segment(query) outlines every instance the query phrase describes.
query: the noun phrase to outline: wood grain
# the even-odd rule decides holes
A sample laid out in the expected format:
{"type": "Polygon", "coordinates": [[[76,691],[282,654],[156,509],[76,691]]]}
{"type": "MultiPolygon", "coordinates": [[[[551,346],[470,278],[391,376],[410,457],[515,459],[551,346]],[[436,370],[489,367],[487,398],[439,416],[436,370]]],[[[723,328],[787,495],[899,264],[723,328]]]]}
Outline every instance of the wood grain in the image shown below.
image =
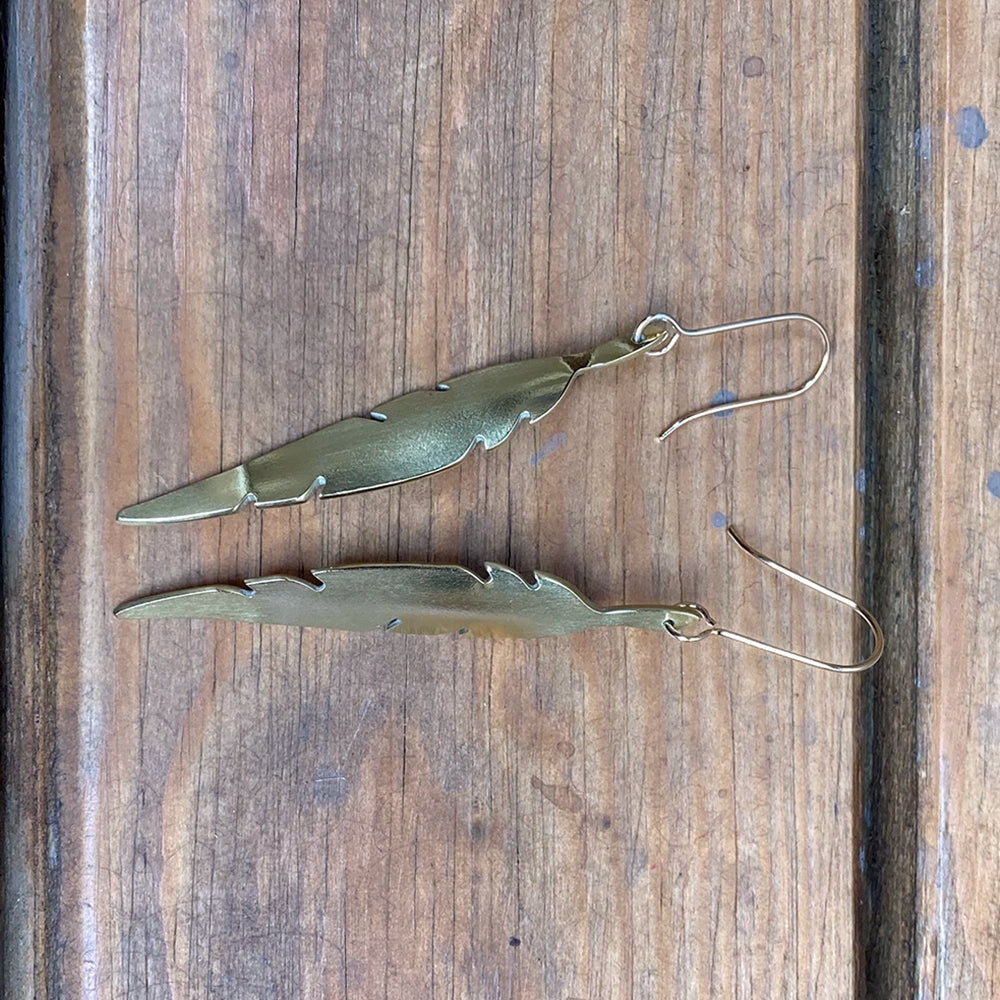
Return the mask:
{"type": "Polygon", "coordinates": [[[764,577],[725,546],[717,515],[731,518],[755,545],[840,590],[854,589],[858,418],[855,373],[858,229],[860,24],[857,7],[584,2],[228,3],[13,5],[10,48],[19,86],[7,135],[38,159],[19,167],[12,217],[16,289],[5,445],[6,700],[5,971],[11,996],[461,996],[846,996],[856,984],[856,683],[718,644],[681,648],[655,636],[606,632],[565,640],[489,643],[192,623],[114,624],[115,602],[154,589],[359,560],[497,561],[561,574],[600,601],[702,600],[727,624],[835,657],[851,655],[851,624],[822,604],[764,577]],[[755,334],[700,344],[589,381],[545,422],[433,479],[365,496],[147,531],[114,525],[117,508],[212,472],[404,391],[493,362],[587,348],[664,308],[690,326],[796,308],[822,317],[837,339],[829,377],[802,401],[695,424],[661,447],[654,436],[674,418],[726,389],[741,395],[794,382],[815,359],[804,340],[755,334]]]}
{"type": "Polygon", "coordinates": [[[922,17],[920,148],[927,181],[921,221],[923,238],[918,279],[931,268],[921,309],[927,332],[920,384],[924,407],[920,436],[930,444],[922,457],[919,502],[921,612],[918,633],[924,637],[917,662],[918,887],[914,938],[917,987],[928,995],[1000,996],[997,928],[1000,923],[1000,818],[996,748],[1000,734],[1000,697],[997,692],[998,569],[1000,514],[1000,436],[997,429],[997,381],[1000,363],[992,319],[997,307],[996,269],[1000,240],[994,221],[1000,171],[995,127],[1000,117],[1000,95],[991,57],[1000,41],[1000,24],[986,3],[928,5],[922,17]]]}
{"type": "Polygon", "coordinates": [[[866,818],[865,996],[1000,996],[997,954],[998,820],[994,754],[1000,722],[995,691],[997,615],[996,531],[1000,508],[1000,467],[995,412],[998,357],[990,320],[997,296],[994,265],[1000,245],[992,220],[997,198],[997,143],[990,130],[998,112],[993,56],[998,40],[997,20],[985,3],[923,3],[914,8],[875,3],[872,68],[881,67],[872,114],[873,185],[867,257],[873,264],[870,293],[868,498],[873,556],[873,606],[883,619],[891,652],[874,681],[869,703],[873,753],[866,818]]]}

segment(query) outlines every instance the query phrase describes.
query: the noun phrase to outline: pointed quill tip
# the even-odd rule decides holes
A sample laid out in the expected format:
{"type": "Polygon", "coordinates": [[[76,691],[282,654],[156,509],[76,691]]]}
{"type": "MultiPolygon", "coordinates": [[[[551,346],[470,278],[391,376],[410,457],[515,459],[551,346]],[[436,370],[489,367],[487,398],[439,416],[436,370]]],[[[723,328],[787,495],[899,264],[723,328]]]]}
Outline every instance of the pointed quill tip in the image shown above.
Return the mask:
{"type": "Polygon", "coordinates": [[[116,618],[123,619],[137,620],[146,619],[153,616],[149,614],[149,606],[154,602],[147,598],[141,598],[125,602],[114,609],[113,613],[116,618]]]}
{"type": "Polygon", "coordinates": [[[117,516],[117,522],[131,525],[176,523],[204,519],[236,512],[253,496],[245,466],[240,466],[146,501],[122,509],[117,516]]]}
{"type": "Polygon", "coordinates": [[[219,584],[205,586],[155,594],[130,600],[116,607],[113,613],[117,618],[134,620],[194,618],[256,621],[254,608],[248,600],[255,593],[251,588],[219,584]]]}

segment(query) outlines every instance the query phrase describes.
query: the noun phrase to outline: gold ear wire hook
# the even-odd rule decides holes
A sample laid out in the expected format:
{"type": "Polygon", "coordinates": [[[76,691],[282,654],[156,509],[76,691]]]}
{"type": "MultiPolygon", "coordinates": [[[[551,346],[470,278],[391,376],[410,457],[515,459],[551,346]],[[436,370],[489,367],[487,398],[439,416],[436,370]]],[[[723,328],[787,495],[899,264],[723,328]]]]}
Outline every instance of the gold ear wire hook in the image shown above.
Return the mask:
{"type": "Polygon", "coordinates": [[[777,572],[851,609],[863,620],[870,630],[874,640],[872,652],[864,660],[851,664],[838,664],[821,660],[775,646],[760,640],[716,626],[710,616],[701,609],[705,621],[710,627],[694,635],[682,634],[669,619],[665,622],[666,631],[681,641],[698,641],[710,635],[717,635],[819,669],[843,673],[853,673],[868,670],[880,659],[884,649],[884,637],[880,626],[871,613],[851,599],[832,590],[778,563],[749,546],[731,527],[727,527],[727,535],[747,554],[777,572]]]}
{"type": "Polygon", "coordinates": [[[647,356],[656,357],[663,355],[673,348],[681,337],[701,337],[753,327],[775,325],[782,322],[802,322],[810,325],[818,331],[823,344],[823,355],[819,364],[811,376],[795,388],[782,392],[716,404],[681,417],[668,427],[658,438],[662,441],[686,424],[705,416],[761,404],[777,402],[793,398],[808,391],[822,376],[829,362],[831,347],[829,334],[821,323],[808,315],[796,313],[788,313],[750,319],[693,330],[684,329],[670,317],[659,315],[649,317],[640,324],[633,335],[633,343],[641,343],[646,325],[653,321],[668,321],[675,327],[673,331],[665,331],[650,341],[651,349],[646,351],[647,356]],[[664,339],[668,340],[665,346],[660,346],[664,339]]]}

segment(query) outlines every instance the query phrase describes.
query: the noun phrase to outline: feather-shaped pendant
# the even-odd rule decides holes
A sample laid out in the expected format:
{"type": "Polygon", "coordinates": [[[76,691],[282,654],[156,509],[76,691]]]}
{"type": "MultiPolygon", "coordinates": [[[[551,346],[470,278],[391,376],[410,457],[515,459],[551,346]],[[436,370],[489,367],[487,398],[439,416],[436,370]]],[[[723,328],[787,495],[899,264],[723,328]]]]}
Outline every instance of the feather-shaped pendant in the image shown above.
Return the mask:
{"type": "Polygon", "coordinates": [[[465,633],[483,637],[536,637],[561,635],[601,626],[630,626],[664,633],[668,623],[679,631],[708,619],[698,606],[598,608],[567,582],[545,573],[536,573],[532,582],[505,566],[487,563],[485,578],[462,566],[405,564],[355,565],[314,571],[315,583],[285,575],[249,580],[245,587],[214,585],[153,595],[123,604],[114,612],[119,618],[140,619],[164,618],[215,619],[271,624],[320,627],[351,631],[383,630],[413,634],[465,633]]]}
{"type": "Polygon", "coordinates": [[[196,520],[235,512],[250,501],[262,508],[302,502],[314,495],[332,497],[372,490],[427,476],[459,463],[479,444],[488,451],[504,442],[521,421],[536,422],[553,410],[580,372],[605,367],[641,352],[671,327],[660,322],[641,343],[616,339],[584,355],[523,360],[475,371],[439,384],[435,389],[412,392],[379,405],[368,417],[347,418],[226,471],[120,511],[118,521],[129,524],[162,523],[196,520]]]}
{"type": "Polygon", "coordinates": [[[117,617],[129,619],[211,619],[298,626],[313,626],[352,631],[382,630],[416,634],[460,633],[492,638],[557,636],[602,626],[625,626],[666,633],[686,643],[717,635],[819,669],[837,672],[856,672],[869,669],[881,656],[884,642],[880,626],[870,613],[855,602],[791,570],[751,548],[729,527],[726,535],[751,558],[850,609],[871,629],[873,651],[859,662],[840,664],[814,658],[718,626],[699,604],[598,608],[570,583],[538,571],[530,581],[504,566],[487,562],[485,577],[461,566],[408,564],[351,565],[313,572],[314,582],[287,576],[273,576],[247,581],[246,587],[214,585],[163,593],[127,602],[114,610],[117,617]]]}
{"type": "Polygon", "coordinates": [[[822,326],[808,316],[789,314],[688,331],[664,314],[646,318],[629,337],[611,340],[584,354],[527,360],[494,366],[456,377],[432,389],[413,392],[384,403],[365,417],[347,418],[231,469],[119,511],[118,521],[129,524],[166,523],[197,520],[232,513],[251,501],[261,508],[301,503],[313,496],[332,497],[377,489],[434,474],[462,461],[478,444],[488,450],[502,444],[522,421],[536,422],[552,411],[581,373],[606,368],[634,357],[658,355],[670,350],[682,336],[694,337],[781,322],[802,321],[818,329],[825,348],[821,364],[805,383],[787,392],[712,406],[676,421],[662,437],[698,416],[796,396],[811,387],[826,368],[830,339],[822,326]]]}

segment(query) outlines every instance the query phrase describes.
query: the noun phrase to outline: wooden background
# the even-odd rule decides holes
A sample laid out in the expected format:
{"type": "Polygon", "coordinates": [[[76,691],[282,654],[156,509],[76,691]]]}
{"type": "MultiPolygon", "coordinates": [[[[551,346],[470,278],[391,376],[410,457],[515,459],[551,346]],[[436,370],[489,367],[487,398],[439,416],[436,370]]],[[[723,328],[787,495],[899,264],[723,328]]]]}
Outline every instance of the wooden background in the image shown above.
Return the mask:
{"type": "Polygon", "coordinates": [[[4,991],[10,997],[883,997],[1000,995],[999,700],[992,682],[1000,591],[1000,449],[994,412],[997,233],[997,18],[984,1],[868,5],[459,0],[14,3],[8,9],[4,449],[4,991]],[[820,316],[836,339],[829,376],[803,400],[696,423],[660,446],[655,434],[723,389],[741,395],[795,382],[816,359],[806,339],[753,333],[697,344],[585,380],[552,417],[436,478],[377,493],[189,525],[139,529],[114,524],[116,510],[452,374],[503,361],[587,349],[662,309],[695,326],[790,308],[820,316]],[[568,639],[496,643],[198,623],[115,623],[110,608],[150,590],[363,560],[500,561],[562,574],[603,603],[702,600],[724,623],[834,658],[852,655],[850,619],[750,566],[724,542],[725,517],[764,551],[838,589],[864,594],[886,623],[890,652],[869,680],[823,675],[738,647],[607,630],[568,639]]]}

